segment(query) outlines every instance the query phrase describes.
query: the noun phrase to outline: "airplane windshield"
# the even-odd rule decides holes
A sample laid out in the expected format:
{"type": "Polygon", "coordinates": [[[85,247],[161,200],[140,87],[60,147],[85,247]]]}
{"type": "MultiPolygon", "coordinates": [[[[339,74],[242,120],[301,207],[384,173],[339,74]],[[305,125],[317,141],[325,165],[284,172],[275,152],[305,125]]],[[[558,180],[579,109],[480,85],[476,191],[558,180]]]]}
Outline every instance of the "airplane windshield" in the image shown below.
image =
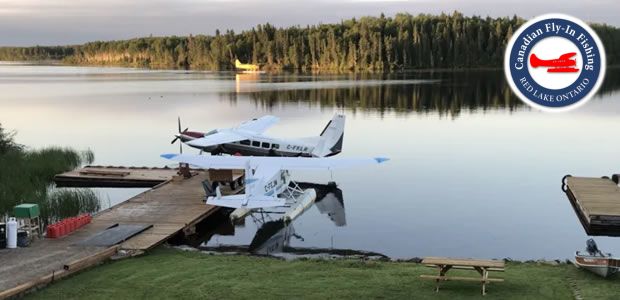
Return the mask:
{"type": "Polygon", "coordinates": [[[215,130],[212,130],[205,134],[205,136],[211,135],[216,133],[218,132],[217,129],[213,129],[215,130]]]}

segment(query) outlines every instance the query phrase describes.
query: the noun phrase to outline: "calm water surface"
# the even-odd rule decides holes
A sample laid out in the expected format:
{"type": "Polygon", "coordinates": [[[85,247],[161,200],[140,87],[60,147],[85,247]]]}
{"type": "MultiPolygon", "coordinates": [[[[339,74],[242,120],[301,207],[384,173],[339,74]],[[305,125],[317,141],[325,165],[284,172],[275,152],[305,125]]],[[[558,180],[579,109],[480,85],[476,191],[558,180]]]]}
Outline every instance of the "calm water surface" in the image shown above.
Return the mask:
{"type": "MultiPolygon", "coordinates": [[[[340,75],[336,76],[300,75],[257,76],[222,73],[194,72],[3,64],[0,68],[0,121],[5,128],[17,130],[17,141],[33,148],[55,145],[94,150],[97,165],[161,166],[167,164],[158,154],[178,151],[178,146],[169,144],[176,130],[176,117],[180,116],[184,127],[196,130],[231,127],[243,121],[266,114],[280,116],[281,122],[266,133],[274,136],[293,137],[318,135],[335,112],[346,113],[347,119],[343,156],[386,156],[393,159],[385,165],[350,171],[292,173],[300,181],[320,183],[335,180],[343,194],[345,223],[329,220],[327,204],[313,207],[293,223],[294,234],[285,232],[291,247],[343,248],[374,251],[398,258],[428,255],[527,259],[532,258],[566,258],[582,248],[587,237],[564,194],[560,191],[560,179],[567,174],[598,177],[618,172],[620,143],[615,130],[620,127],[620,71],[609,69],[606,82],[598,96],[578,111],[559,114],[542,113],[523,106],[510,92],[501,71],[413,73],[390,75],[340,75]]],[[[217,234],[208,241],[208,245],[230,244],[249,245],[261,223],[248,217],[244,226],[235,229],[236,236],[217,234]]],[[[141,191],[137,189],[97,189],[105,206],[117,203],[141,191]]],[[[620,254],[620,239],[598,237],[599,247],[620,254]]]]}

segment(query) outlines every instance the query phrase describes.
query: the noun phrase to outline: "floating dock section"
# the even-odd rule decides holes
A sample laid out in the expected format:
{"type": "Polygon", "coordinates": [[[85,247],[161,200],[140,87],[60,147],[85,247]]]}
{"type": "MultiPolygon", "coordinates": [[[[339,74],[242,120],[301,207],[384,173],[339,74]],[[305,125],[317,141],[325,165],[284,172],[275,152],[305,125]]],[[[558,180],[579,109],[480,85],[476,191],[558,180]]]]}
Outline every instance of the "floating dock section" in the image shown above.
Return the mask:
{"type": "Polygon", "coordinates": [[[93,166],[88,166],[83,168],[56,175],[54,179],[57,187],[107,187],[130,188],[146,188],[153,187],[170,179],[177,174],[179,168],[158,168],[136,167],[93,166]]]}
{"type": "Polygon", "coordinates": [[[587,234],[595,236],[620,236],[620,188],[618,185],[618,175],[614,175],[611,180],[607,177],[600,178],[580,177],[573,177],[568,175],[563,178],[562,189],[566,194],[577,215],[587,234]]]}

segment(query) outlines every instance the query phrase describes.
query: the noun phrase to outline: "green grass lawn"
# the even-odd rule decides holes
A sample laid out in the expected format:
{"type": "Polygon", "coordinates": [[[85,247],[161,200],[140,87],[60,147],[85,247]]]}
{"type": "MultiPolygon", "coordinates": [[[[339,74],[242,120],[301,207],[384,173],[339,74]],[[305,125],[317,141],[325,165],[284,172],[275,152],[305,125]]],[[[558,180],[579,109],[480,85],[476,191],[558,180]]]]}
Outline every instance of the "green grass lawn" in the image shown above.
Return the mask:
{"type": "MultiPolygon", "coordinates": [[[[188,252],[161,247],[144,256],[108,263],[53,284],[35,293],[29,294],[27,298],[53,299],[150,299],[173,298],[264,299],[301,298],[320,299],[383,298],[448,299],[481,298],[480,284],[473,282],[444,282],[438,294],[433,291],[435,281],[419,279],[419,274],[434,274],[435,270],[415,263],[348,260],[300,260],[289,262],[271,258],[244,256],[211,255],[195,252],[188,252]]],[[[566,264],[553,266],[530,263],[508,263],[506,272],[495,275],[506,278],[506,282],[490,284],[486,299],[574,299],[570,281],[575,282],[584,299],[618,299],[620,295],[620,277],[605,280],[566,264]]],[[[450,275],[463,274],[476,275],[474,271],[451,271],[450,275]]]]}

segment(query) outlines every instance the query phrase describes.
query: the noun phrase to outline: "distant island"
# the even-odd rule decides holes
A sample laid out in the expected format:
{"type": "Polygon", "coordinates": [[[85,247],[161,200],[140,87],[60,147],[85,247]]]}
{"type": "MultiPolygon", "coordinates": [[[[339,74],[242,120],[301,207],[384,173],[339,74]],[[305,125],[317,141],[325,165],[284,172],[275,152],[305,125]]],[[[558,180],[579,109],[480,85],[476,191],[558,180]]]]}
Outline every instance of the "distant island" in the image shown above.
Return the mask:
{"type": "MultiPolygon", "coordinates": [[[[514,32],[525,20],[515,16],[511,18],[467,17],[458,12],[436,15],[398,13],[393,17],[367,17],[345,20],[337,24],[323,24],[301,27],[277,28],[268,23],[239,33],[228,30],[224,33],[216,31],[215,35],[148,37],[117,41],[100,41],[77,45],[62,46],[0,47],[0,61],[58,60],[68,64],[81,65],[103,65],[152,68],[157,69],[234,70],[236,59],[259,66],[264,70],[317,71],[388,71],[414,69],[450,68],[476,68],[501,67],[506,44],[514,32]]],[[[602,40],[606,48],[608,65],[620,65],[620,29],[608,25],[590,24],[602,40]]]]}

